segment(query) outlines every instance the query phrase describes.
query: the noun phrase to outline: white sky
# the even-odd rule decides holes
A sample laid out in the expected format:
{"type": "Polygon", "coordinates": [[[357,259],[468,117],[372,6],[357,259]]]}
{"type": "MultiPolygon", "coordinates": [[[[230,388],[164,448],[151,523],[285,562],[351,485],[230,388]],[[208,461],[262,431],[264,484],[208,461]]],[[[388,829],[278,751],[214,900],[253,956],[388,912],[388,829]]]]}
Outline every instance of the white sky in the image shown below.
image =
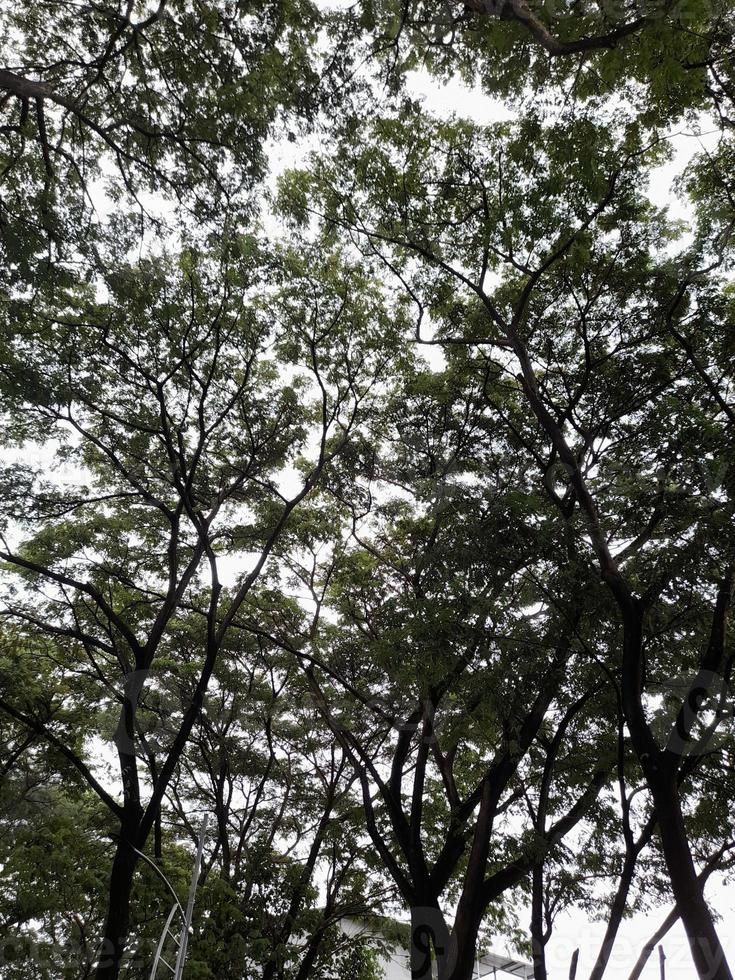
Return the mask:
{"type": "MultiPolygon", "coordinates": [[[[577,946],[580,950],[577,980],[586,980],[594,962],[604,933],[605,923],[591,923],[583,913],[575,911],[560,918],[548,947],[549,980],[567,980],[572,952],[577,946]]],[[[670,906],[666,906],[656,912],[636,915],[622,925],[605,977],[611,980],[626,980],[644,943],[657,928],[668,913],[670,906]]],[[[735,920],[735,890],[718,883],[712,878],[704,891],[711,904],[722,916],[718,931],[731,967],[735,962],[735,936],[732,925],[735,920]]],[[[666,980],[680,980],[696,977],[683,928],[678,922],[662,942],[667,959],[666,964],[666,980]]],[[[642,980],[659,980],[658,953],[654,951],[642,975],[642,980]]]]}

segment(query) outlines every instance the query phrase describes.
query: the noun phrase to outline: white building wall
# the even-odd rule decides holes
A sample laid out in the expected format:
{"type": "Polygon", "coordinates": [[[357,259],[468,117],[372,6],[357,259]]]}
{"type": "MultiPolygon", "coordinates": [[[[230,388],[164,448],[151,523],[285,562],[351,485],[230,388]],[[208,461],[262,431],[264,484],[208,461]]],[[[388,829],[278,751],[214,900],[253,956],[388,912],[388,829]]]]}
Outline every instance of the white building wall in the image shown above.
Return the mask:
{"type": "MultiPolygon", "coordinates": [[[[476,977],[481,978],[493,978],[497,976],[513,976],[527,980],[533,978],[533,969],[531,965],[491,952],[483,955],[476,964],[476,977]]],[[[396,946],[387,951],[379,953],[380,963],[383,969],[383,980],[411,980],[410,962],[408,951],[396,946]]],[[[371,928],[367,923],[345,918],[341,923],[341,930],[348,936],[375,936],[377,945],[380,939],[379,931],[371,928]]]]}
{"type": "MultiPolygon", "coordinates": [[[[383,980],[410,980],[410,964],[408,952],[395,947],[389,952],[379,952],[380,964],[383,970],[383,980]]],[[[375,936],[379,940],[379,933],[364,923],[350,919],[343,919],[340,924],[342,931],[349,936],[375,936]]]]}

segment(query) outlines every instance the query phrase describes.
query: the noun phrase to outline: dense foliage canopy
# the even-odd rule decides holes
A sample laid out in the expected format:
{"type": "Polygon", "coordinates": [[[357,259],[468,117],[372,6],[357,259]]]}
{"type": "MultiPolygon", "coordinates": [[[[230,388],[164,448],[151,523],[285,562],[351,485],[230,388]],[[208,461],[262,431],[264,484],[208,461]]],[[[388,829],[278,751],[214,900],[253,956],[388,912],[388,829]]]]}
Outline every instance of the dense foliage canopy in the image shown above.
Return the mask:
{"type": "Polygon", "coordinates": [[[148,0],[103,4],[58,0],[0,10],[0,869],[0,978],[146,978],[175,893],[183,901],[203,816],[209,823],[186,977],[378,979],[382,947],[404,946],[414,980],[469,980],[478,950],[508,939],[546,980],[546,951],[558,915],[573,908],[606,922],[605,940],[583,968],[601,980],[624,917],[662,904],[669,913],[630,974],[637,978],[656,939],[681,917],[698,977],[732,980],[704,883],[728,872],[735,852],[730,616],[735,581],[735,289],[731,277],[735,223],[735,9],[725,0],[587,2],[367,0],[361,2],[148,0]],[[422,95],[448,83],[466,99],[451,113],[432,112],[422,95]],[[663,202],[656,183],[677,162],[677,199],[663,202]]]}

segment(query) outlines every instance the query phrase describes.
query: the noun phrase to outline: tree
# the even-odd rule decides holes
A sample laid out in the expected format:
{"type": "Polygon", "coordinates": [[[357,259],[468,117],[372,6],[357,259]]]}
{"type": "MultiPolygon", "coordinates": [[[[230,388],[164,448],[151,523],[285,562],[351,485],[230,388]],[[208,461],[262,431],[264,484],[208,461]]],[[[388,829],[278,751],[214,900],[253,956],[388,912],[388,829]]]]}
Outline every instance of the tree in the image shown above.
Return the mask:
{"type": "Polygon", "coordinates": [[[229,940],[269,978],[346,968],[372,973],[363,949],[343,949],[334,925],[347,911],[401,901],[413,914],[413,975],[467,978],[483,926],[511,928],[507,896],[529,895],[536,976],[545,976],[544,949],[560,902],[588,902],[596,880],[609,885],[609,925],[592,977],[601,978],[620,922],[648,879],[671,889],[700,976],[730,977],[702,888],[708,869],[728,861],[727,807],[707,807],[712,779],[730,763],[722,735],[733,654],[727,637],[735,579],[733,543],[732,256],[732,11],[727,4],[598,5],[363,3],[337,14],[298,0],[261,5],[165,0],[108,7],[62,3],[0,13],[1,360],[4,582],[0,720],[10,744],[0,772],[8,791],[6,860],[20,886],[20,909],[4,894],[8,929],[84,945],[100,923],[99,902],[73,908],[77,879],[61,858],[46,910],[34,904],[18,858],[27,840],[70,842],[70,806],[83,806],[88,837],[75,853],[89,864],[112,833],[115,845],[97,978],[116,977],[168,901],[155,864],[184,881],[196,806],[214,810],[218,830],[205,866],[195,970],[233,970],[229,940]],[[516,123],[486,128],[432,120],[402,92],[407,73],[421,65],[438,79],[459,75],[515,108],[516,123]],[[647,200],[646,179],[665,158],[672,123],[696,125],[702,112],[715,121],[720,144],[693,161],[680,184],[697,216],[691,241],[647,200]],[[282,180],[280,220],[297,226],[291,245],[267,243],[255,220],[269,213],[267,140],[276,133],[293,140],[316,128],[322,143],[310,169],[282,180]],[[105,736],[115,744],[115,777],[93,748],[105,736]],[[432,369],[412,358],[412,337],[436,355],[432,369]],[[597,842],[595,861],[575,854],[582,837],[597,842]],[[357,856],[367,836],[385,868],[357,856]],[[241,893],[256,900],[257,915],[245,923],[241,893]],[[38,799],[48,800],[48,822],[31,817],[38,799]],[[43,453],[52,469],[27,464],[43,453]]]}
{"type": "Polygon", "coordinates": [[[118,785],[109,789],[48,720],[28,715],[8,698],[1,701],[2,711],[60,749],[120,824],[112,870],[104,945],[96,976],[116,977],[128,934],[130,893],[137,863],[200,711],[220,652],[226,647],[234,618],[254,586],[287,522],[369,415],[393,327],[374,290],[335,255],[322,256],[323,277],[317,280],[310,255],[269,255],[243,236],[209,256],[190,250],[129,266],[124,258],[129,242],[122,234],[111,246],[104,277],[92,287],[69,289],[55,303],[18,301],[7,304],[4,326],[11,363],[4,376],[16,418],[6,430],[6,440],[57,439],[57,458],[78,468],[72,486],[54,486],[20,461],[3,475],[10,487],[2,558],[31,588],[9,591],[6,613],[26,630],[63,640],[96,682],[98,704],[119,703],[119,722],[114,736],[119,768],[118,785]],[[140,772],[137,721],[138,706],[160,661],[176,663],[181,651],[196,664],[191,694],[174,735],[153,770],[140,772]],[[249,555],[231,588],[224,588],[219,575],[222,555],[249,555]],[[182,629],[181,616],[190,606],[194,624],[182,629]],[[372,332],[379,321],[386,332],[379,342],[372,332]],[[295,466],[289,493],[285,472],[295,466]]]}
{"type": "MultiPolygon", "coordinates": [[[[105,854],[112,821],[97,797],[91,793],[65,755],[13,718],[2,715],[4,755],[0,791],[0,845],[4,872],[0,900],[3,972],[9,977],[89,977],[99,935],[100,907],[106,892],[105,854]]],[[[0,686],[3,698],[12,694],[25,713],[54,720],[76,751],[81,747],[87,714],[80,697],[70,704],[74,685],[73,665],[68,662],[59,670],[63,655],[55,642],[40,640],[25,646],[21,637],[13,631],[3,631],[0,661],[0,686]]]]}
{"type": "Polygon", "coordinates": [[[277,125],[300,131],[313,124],[322,106],[350,92],[349,56],[339,40],[323,46],[331,27],[308,0],[252,5],[239,2],[204,4],[188,0],[132,1],[123,3],[8,5],[0,16],[0,113],[3,141],[0,160],[0,235],[4,289],[37,287],[41,276],[62,274],[83,255],[93,260],[97,234],[112,209],[133,207],[155,235],[166,216],[176,210],[191,229],[229,211],[235,224],[255,210],[254,193],[267,167],[264,144],[277,125]]]}
{"type": "MultiPolygon", "coordinates": [[[[242,630],[238,632],[242,654],[231,650],[214,675],[215,688],[211,691],[169,792],[169,819],[195,842],[198,835],[189,813],[211,813],[217,823],[202,874],[199,922],[190,950],[190,970],[198,962],[205,976],[249,977],[258,966],[264,978],[311,975],[310,964],[322,959],[325,967],[335,958],[324,954],[325,938],[344,915],[367,914],[376,904],[365,883],[366,874],[359,846],[360,830],[343,758],[334,743],[329,745],[316,721],[309,699],[290,665],[242,630]],[[327,881],[322,905],[318,881],[327,881]]],[[[175,716],[177,703],[188,699],[176,697],[164,714],[175,716]]]]}
{"type": "MultiPolygon", "coordinates": [[[[642,145],[635,127],[593,121],[585,111],[558,123],[527,117],[514,132],[507,126],[482,131],[462,122],[430,124],[406,104],[398,117],[366,123],[375,136],[351,130],[314,168],[313,178],[296,177],[284,183],[285,208],[295,201],[295,214],[322,213],[328,225],[358,235],[368,256],[378,256],[400,279],[417,310],[416,337],[427,319],[435,328],[428,339],[447,350],[471,348],[478,371],[511,375],[519,400],[514,414],[488,397],[487,413],[515,434],[558,513],[559,559],[570,549],[586,571],[590,588],[602,578],[613,604],[605,611],[621,632],[616,669],[625,719],[654,808],[674,893],[699,975],[731,976],[696,875],[683,817],[680,783],[690,774],[694,725],[707,698],[721,701],[731,666],[725,635],[733,585],[731,536],[725,532],[732,506],[729,475],[712,482],[713,470],[733,435],[719,420],[720,402],[700,374],[681,376],[669,325],[688,313],[680,301],[690,288],[696,303],[699,277],[685,271],[703,257],[701,246],[674,263],[655,246],[673,234],[642,194],[641,168],[660,151],[660,141],[642,145]],[[651,618],[680,607],[689,629],[671,631],[678,648],[673,670],[695,669],[680,711],[664,741],[657,740],[646,711],[646,666],[660,637],[651,618]],[[569,162],[587,160],[587,168],[569,170],[569,162]]],[[[711,309],[706,296],[719,285],[708,280],[701,288],[704,309],[711,309]]],[[[717,727],[716,716],[703,738],[717,727]]]]}
{"type": "MultiPolygon", "coordinates": [[[[462,369],[438,374],[417,368],[396,385],[380,443],[367,446],[359,477],[324,488],[336,500],[314,501],[315,514],[303,525],[302,547],[307,560],[295,570],[298,581],[311,594],[314,619],[275,624],[268,633],[302,664],[322,713],[358,776],[369,836],[412,916],[412,974],[429,977],[433,952],[441,978],[471,975],[478,934],[486,911],[503,920],[502,898],[585,817],[605,782],[614,748],[593,718],[601,713],[599,670],[575,645],[574,631],[588,611],[573,567],[555,578],[557,607],[536,586],[550,563],[545,548],[546,501],[528,488],[502,435],[485,424],[481,382],[467,382],[462,369]],[[352,535],[335,543],[332,530],[346,506],[352,535]],[[457,902],[457,913],[450,927],[446,905],[457,902]]],[[[484,388],[503,393],[485,376],[484,388]]]]}
{"type": "Polygon", "coordinates": [[[695,0],[679,3],[600,3],[581,6],[569,3],[543,4],[525,0],[449,0],[441,4],[412,0],[386,0],[362,4],[362,16],[372,37],[373,53],[388,79],[398,88],[406,73],[421,68],[440,81],[461,78],[470,87],[511,102],[522,112],[530,105],[606,104],[611,98],[634,110],[644,125],[666,126],[732,98],[730,44],[733,28],[733,11],[728,3],[708,4],[695,0]]]}

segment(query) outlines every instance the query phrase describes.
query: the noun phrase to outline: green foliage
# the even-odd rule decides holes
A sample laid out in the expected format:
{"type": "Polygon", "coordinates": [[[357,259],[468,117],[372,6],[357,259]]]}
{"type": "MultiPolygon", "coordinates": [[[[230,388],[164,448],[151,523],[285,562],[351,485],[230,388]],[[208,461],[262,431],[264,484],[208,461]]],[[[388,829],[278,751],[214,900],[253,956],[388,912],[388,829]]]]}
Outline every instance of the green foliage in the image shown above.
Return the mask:
{"type": "MultiPolygon", "coordinates": [[[[735,296],[730,278],[733,234],[733,11],[726,2],[438,4],[367,0],[342,11],[302,0],[262,3],[135,2],[122,6],[10,5],[0,13],[0,520],[2,567],[0,826],[0,921],[15,958],[2,966],[9,979],[89,976],[110,898],[109,861],[135,841],[184,897],[200,815],[213,815],[187,970],[191,978],[216,978],[379,977],[379,941],[344,936],[340,920],[482,900],[483,928],[524,943],[517,909],[542,874],[547,931],[559,910],[573,904],[593,915],[608,910],[633,840],[652,816],[651,774],[631,735],[617,573],[641,610],[644,641],[637,680],[642,722],[672,768],[691,851],[699,864],[729,860],[732,737],[707,701],[689,736],[672,748],[689,681],[718,644],[715,598],[735,559],[735,296]],[[650,201],[657,169],[676,160],[669,136],[675,126],[713,127],[720,136],[690,160],[676,187],[692,216],[687,225],[650,201]],[[435,118],[411,92],[417,73],[432,84],[460,79],[504,106],[506,121],[480,126],[462,112],[435,118]],[[297,143],[298,164],[267,180],[284,143],[297,143]]],[[[144,979],[172,898],[149,864],[131,873],[126,976],[144,979]]],[[[670,897],[660,840],[652,830],[627,897],[626,913],[670,897]]],[[[715,666],[729,683],[733,652],[723,639],[715,666]]],[[[407,946],[406,930],[384,919],[384,940],[407,946]]]]}

